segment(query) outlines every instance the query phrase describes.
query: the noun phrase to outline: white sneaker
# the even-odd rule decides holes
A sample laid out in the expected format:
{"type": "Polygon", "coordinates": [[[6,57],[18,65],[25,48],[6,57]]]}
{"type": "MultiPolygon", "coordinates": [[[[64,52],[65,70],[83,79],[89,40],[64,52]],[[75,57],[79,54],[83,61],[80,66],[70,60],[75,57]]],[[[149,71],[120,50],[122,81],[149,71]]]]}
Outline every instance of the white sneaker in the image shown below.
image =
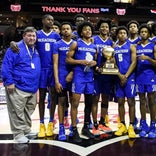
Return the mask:
{"type": "Polygon", "coordinates": [[[37,138],[37,132],[30,132],[26,134],[25,133],[25,137],[27,137],[29,139],[33,139],[37,138]]]}
{"type": "Polygon", "coordinates": [[[15,143],[28,143],[29,141],[29,139],[25,136],[16,136],[14,139],[15,143]]]}

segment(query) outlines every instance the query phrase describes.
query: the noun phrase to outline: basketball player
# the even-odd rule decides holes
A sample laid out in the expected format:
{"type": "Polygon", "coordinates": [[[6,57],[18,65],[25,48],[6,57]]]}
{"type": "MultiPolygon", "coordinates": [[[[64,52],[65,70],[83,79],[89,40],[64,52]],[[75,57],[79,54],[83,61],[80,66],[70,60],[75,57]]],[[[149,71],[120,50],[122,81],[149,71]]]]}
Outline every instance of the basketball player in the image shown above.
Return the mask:
{"type": "Polygon", "coordinates": [[[136,77],[137,91],[139,95],[140,103],[140,109],[142,109],[141,113],[141,120],[140,124],[141,132],[138,134],[142,137],[145,137],[147,133],[148,134],[148,138],[156,138],[155,118],[156,110],[155,100],[156,86],[156,76],[155,72],[156,62],[156,47],[154,43],[148,41],[151,34],[151,29],[145,24],[143,25],[141,25],[139,29],[139,34],[141,38],[141,40],[140,44],[138,44],[136,48],[137,52],[137,62],[136,77]],[[146,93],[147,95],[147,101],[149,106],[150,112],[150,129],[146,121],[146,93]]]}
{"type": "MultiPolygon", "coordinates": [[[[113,76],[111,75],[107,75],[99,74],[99,73],[94,76],[95,80],[94,81],[95,88],[95,91],[93,99],[93,109],[97,111],[98,104],[101,94],[101,100],[102,98],[101,105],[101,115],[99,123],[99,125],[98,127],[97,121],[97,114],[94,116],[93,117],[94,122],[93,133],[95,134],[99,134],[98,129],[99,127],[99,130],[106,132],[112,131],[110,127],[107,124],[106,126],[106,121],[108,117],[108,107],[110,91],[112,87],[113,76]]],[[[97,67],[102,67],[102,66],[106,60],[102,53],[102,51],[103,47],[108,46],[113,46],[113,42],[109,37],[109,32],[111,20],[109,19],[100,19],[97,24],[97,28],[98,28],[100,34],[93,37],[93,43],[97,45],[98,49],[97,67]]]]}
{"type": "Polygon", "coordinates": [[[71,65],[67,64],[66,63],[66,57],[67,53],[69,50],[69,48],[73,41],[71,38],[72,34],[72,25],[68,22],[63,22],[61,25],[60,29],[61,31],[62,39],[55,43],[54,42],[53,49],[53,56],[54,68],[55,86],[56,90],[58,94],[58,107],[59,125],[59,131],[58,140],[66,140],[65,130],[64,123],[64,118],[66,106],[67,96],[67,91],[69,91],[72,89],[68,87],[70,85],[66,82],[66,78],[69,73],[71,70],[71,65]]]}
{"type": "Polygon", "coordinates": [[[92,104],[92,95],[94,92],[93,68],[96,64],[95,57],[96,59],[97,50],[96,45],[91,42],[91,38],[93,33],[93,27],[91,23],[89,22],[82,22],[78,27],[78,34],[80,37],[80,39],[76,41],[78,42],[73,42],[71,46],[67,55],[67,60],[66,58],[67,63],[74,65],[73,73],[72,91],[72,95],[73,101],[71,105],[71,114],[72,126],[73,134],[72,139],[73,137],[73,142],[77,142],[78,143],[82,141],[82,140],[79,135],[77,128],[76,122],[78,107],[80,100],[81,94],[85,94],[85,114],[84,125],[82,129],[82,134],[90,138],[94,138],[94,135],[89,131],[89,127],[88,127],[90,119],[90,115],[92,104]]]}
{"type": "Polygon", "coordinates": [[[136,136],[133,125],[134,125],[135,111],[135,98],[136,94],[135,87],[135,74],[134,70],[136,66],[136,50],[135,46],[130,44],[127,40],[128,35],[128,31],[126,27],[124,26],[119,26],[116,32],[118,39],[118,43],[115,47],[114,49],[115,51],[115,58],[116,64],[119,69],[119,71],[116,90],[116,95],[118,99],[118,109],[120,120],[120,122],[118,126],[118,130],[115,133],[116,136],[120,136],[125,134],[127,131],[125,120],[125,98],[127,98],[127,102],[129,107],[129,115],[130,121],[128,129],[128,134],[129,138],[135,138],[136,136]]]}
{"type": "Polygon", "coordinates": [[[38,135],[39,139],[40,138],[47,136],[52,136],[53,134],[53,123],[54,115],[56,104],[57,98],[55,88],[53,70],[52,50],[52,47],[53,43],[61,39],[59,34],[52,31],[52,27],[54,20],[53,16],[47,14],[42,17],[43,29],[38,31],[37,32],[37,40],[36,45],[40,56],[41,62],[41,72],[39,90],[39,105],[40,125],[40,129],[38,135]],[[50,95],[51,106],[50,109],[50,117],[47,129],[47,131],[44,123],[45,99],[47,90],[47,87],[50,95]]]}

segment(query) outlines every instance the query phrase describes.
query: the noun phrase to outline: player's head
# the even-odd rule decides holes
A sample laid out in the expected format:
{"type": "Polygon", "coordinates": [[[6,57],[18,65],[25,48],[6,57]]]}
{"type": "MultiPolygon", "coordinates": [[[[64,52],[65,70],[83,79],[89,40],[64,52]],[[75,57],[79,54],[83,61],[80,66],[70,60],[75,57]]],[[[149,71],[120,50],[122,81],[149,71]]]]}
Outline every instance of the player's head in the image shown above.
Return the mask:
{"type": "Polygon", "coordinates": [[[116,31],[116,35],[118,35],[121,30],[125,30],[125,31],[127,34],[128,37],[129,33],[128,29],[124,26],[119,26],[116,31]]]}
{"type": "Polygon", "coordinates": [[[108,24],[109,30],[111,26],[111,20],[108,18],[103,18],[99,20],[97,24],[97,29],[99,30],[102,24],[104,23],[108,24]]]}
{"type": "Polygon", "coordinates": [[[136,20],[132,20],[128,22],[127,27],[128,29],[128,31],[133,23],[137,28],[139,28],[139,24],[136,20]]]}
{"type": "Polygon", "coordinates": [[[52,30],[57,33],[60,33],[60,26],[61,26],[60,22],[59,22],[55,20],[52,27],[52,30]]]}
{"type": "Polygon", "coordinates": [[[90,38],[92,36],[94,29],[93,25],[89,22],[87,21],[85,21],[79,25],[77,30],[78,34],[81,38],[84,37],[84,33],[83,32],[87,30],[89,30],[91,34],[90,38]]]}
{"type": "Polygon", "coordinates": [[[142,24],[139,28],[139,35],[140,33],[143,28],[147,29],[149,34],[151,35],[152,31],[151,33],[151,28],[146,24],[142,24]]]}
{"type": "Polygon", "coordinates": [[[49,15],[51,14],[47,14],[42,16],[42,21],[43,27],[46,27],[51,29],[54,22],[54,20],[53,16],[49,15]]]}
{"type": "Polygon", "coordinates": [[[87,21],[86,15],[85,17],[83,14],[76,14],[74,17],[74,22],[76,26],[77,26],[82,23],[82,22],[87,21]]]}
{"type": "Polygon", "coordinates": [[[70,22],[64,22],[63,23],[62,22],[60,27],[61,33],[61,35],[65,37],[67,37],[71,36],[72,32],[72,26],[70,22]]]}

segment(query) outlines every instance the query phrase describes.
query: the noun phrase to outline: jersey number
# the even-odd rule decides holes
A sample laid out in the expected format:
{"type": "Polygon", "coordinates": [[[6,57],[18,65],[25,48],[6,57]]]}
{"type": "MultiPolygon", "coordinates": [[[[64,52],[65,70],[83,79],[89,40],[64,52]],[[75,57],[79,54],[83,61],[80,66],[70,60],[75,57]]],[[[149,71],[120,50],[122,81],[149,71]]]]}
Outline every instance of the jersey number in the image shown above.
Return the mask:
{"type": "Polygon", "coordinates": [[[45,43],[45,51],[50,51],[50,43],[45,43]]]}
{"type": "Polygon", "coordinates": [[[118,58],[119,62],[122,62],[123,60],[123,58],[122,54],[118,54],[118,58]]]}

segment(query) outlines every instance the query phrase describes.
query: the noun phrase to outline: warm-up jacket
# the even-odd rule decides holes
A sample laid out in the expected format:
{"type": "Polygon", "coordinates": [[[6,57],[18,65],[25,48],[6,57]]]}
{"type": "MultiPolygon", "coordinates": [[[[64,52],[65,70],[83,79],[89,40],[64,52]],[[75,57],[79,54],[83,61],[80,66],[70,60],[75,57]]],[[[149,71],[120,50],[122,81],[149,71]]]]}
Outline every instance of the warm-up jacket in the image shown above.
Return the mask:
{"type": "Polygon", "coordinates": [[[10,84],[15,84],[15,87],[23,91],[27,92],[34,93],[37,91],[39,84],[40,72],[40,68],[41,68],[39,55],[36,49],[35,48],[34,53],[31,48],[29,48],[27,49],[25,44],[23,40],[21,40],[18,44],[20,51],[19,53],[13,52],[9,47],[7,50],[2,63],[2,77],[4,85],[5,86],[12,85],[10,84]]]}

